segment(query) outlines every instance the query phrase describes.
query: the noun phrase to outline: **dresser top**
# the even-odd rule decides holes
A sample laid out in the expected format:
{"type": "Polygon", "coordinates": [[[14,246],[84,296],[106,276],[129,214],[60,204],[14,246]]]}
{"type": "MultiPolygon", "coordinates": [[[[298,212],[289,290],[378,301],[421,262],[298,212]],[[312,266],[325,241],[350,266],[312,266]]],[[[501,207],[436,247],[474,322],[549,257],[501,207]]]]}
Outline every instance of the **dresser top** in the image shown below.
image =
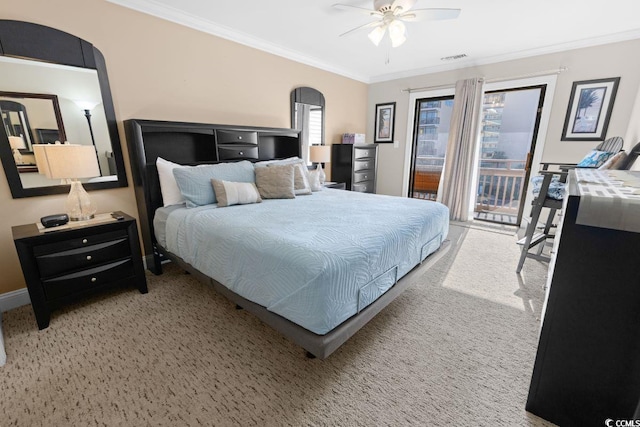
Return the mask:
{"type": "Polygon", "coordinates": [[[65,231],[83,230],[92,227],[132,221],[134,218],[120,211],[113,212],[123,216],[123,220],[118,221],[112,217],[110,213],[97,214],[93,219],[82,221],[70,221],[66,224],[58,227],[45,228],[39,223],[33,223],[15,226],[12,226],[13,240],[37,237],[45,235],[54,234],[65,231]]]}
{"type": "Polygon", "coordinates": [[[570,180],[574,180],[576,186],[572,187],[574,191],[570,194],[580,196],[580,201],[576,222],[578,224],[640,233],[640,172],[615,170],[603,170],[583,169],[577,168],[571,176],[570,180]]]}

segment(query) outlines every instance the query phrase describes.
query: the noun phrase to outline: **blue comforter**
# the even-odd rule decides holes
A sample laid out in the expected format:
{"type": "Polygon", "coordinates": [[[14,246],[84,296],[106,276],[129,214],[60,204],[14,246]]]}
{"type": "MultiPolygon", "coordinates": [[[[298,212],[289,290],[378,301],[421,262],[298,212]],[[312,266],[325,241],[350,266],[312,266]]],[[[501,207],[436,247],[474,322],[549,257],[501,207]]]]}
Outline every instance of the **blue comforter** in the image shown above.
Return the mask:
{"type": "Polygon", "coordinates": [[[438,249],[448,233],[449,209],[438,203],[420,200],[328,189],[313,194],[284,200],[265,200],[261,203],[220,208],[215,205],[173,210],[166,221],[166,249],[179,256],[196,268],[245,298],[266,308],[317,334],[325,334],[370,304],[431,253],[438,249]]]}

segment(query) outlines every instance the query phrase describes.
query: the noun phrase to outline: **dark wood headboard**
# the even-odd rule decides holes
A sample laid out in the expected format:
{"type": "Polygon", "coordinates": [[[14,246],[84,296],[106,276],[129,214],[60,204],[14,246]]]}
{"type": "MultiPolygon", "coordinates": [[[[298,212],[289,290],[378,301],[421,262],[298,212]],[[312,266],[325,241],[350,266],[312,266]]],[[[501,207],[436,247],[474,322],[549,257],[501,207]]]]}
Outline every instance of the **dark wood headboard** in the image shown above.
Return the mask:
{"type": "Polygon", "coordinates": [[[127,140],[145,259],[148,269],[157,274],[161,273],[162,254],[158,251],[153,228],[153,219],[156,209],[163,205],[156,165],[157,158],[161,157],[172,162],[187,165],[238,161],[243,160],[258,161],[287,158],[301,155],[301,145],[299,131],[294,129],[268,128],[224,125],[143,120],[130,119],[124,122],[127,140]]]}

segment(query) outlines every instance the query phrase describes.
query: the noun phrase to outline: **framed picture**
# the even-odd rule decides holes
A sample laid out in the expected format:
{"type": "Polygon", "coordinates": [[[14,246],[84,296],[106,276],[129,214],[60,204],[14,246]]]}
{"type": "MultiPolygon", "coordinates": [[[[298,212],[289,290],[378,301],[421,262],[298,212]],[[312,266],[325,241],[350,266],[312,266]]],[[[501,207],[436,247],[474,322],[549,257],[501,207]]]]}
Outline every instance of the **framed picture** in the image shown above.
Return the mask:
{"type": "Polygon", "coordinates": [[[375,129],[375,136],[374,143],[393,143],[395,114],[395,108],[396,102],[391,102],[393,103],[376,104],[375,129]]]}
{"type": "Polygon", "coordinates": [[[585,81],[577,81],[573,83],[562,135],[562,141],[578,140],[583,141],[601,141],[605,139],[620,77],[585,81]]]}

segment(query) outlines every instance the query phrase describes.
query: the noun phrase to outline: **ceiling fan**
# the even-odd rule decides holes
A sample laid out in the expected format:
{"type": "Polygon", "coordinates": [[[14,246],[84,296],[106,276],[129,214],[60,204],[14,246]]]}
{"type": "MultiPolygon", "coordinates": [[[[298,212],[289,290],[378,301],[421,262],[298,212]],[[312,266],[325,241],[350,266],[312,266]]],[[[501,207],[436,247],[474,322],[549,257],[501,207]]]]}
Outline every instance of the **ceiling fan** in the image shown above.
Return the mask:
{"type": "Polygon", "coordinates": [[[446,8],[433,8],[411,9],[415,4],[417,0],[373,0],[373,9],[369,9],[351,5],[338,3],[333,5],[334,8],[345,10],[355,11],[367,14],[376,19],[374,21],[354,28],[340,35],[343,36],[362,29],[369,28],[373,28],[368,37],[377,47],[388,30],[393,48],[402,45],[406,40],[406,28],[404,22],[416,21],[421,19],[432,20],[439,20],[454,19],[458,17],[461,11],[460,9],[446,8]]]}

